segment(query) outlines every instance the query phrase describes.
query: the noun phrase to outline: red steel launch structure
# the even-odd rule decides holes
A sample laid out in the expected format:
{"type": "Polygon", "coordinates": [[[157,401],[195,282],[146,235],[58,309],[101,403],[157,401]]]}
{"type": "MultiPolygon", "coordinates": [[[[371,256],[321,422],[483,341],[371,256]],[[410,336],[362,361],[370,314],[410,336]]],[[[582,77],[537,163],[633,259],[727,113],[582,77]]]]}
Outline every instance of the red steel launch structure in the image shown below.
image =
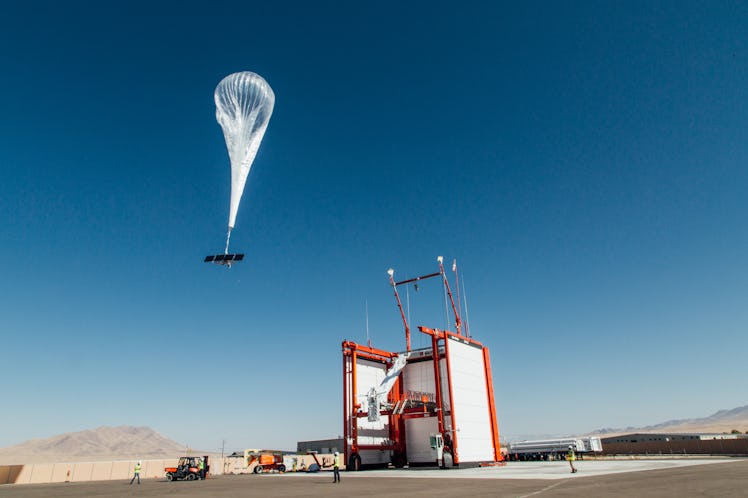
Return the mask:
{"type": "MultiPolygon", "coordinates": [[[[464,333],[459,308],[456,304],[443,265],[443,258],[438,257],[439,272],[396,282],[392,268],[387,272],[405,329],[405,352],[392,352],[349,341],[342,342],[343,370],[343,387],[344,457],[349,470],[358,470],[364,467],[383,467],[391,464],[396,467],[438,464],[442,467],[492,465],[502,461],[488,348],[464,333]],[[440,276],[453,313],[455,331],[419,326],[417,330],[430,337],[430,347],[412,350],[410,329],[397,287],[440,276]],[[435,436],[443,440],[443,457],[437,461],[434,450],[435,436]],[[382,404],[371,404],[378,394],[382,404]],[[385,385],[384,391],[375,391],[379,385],[385,385]]],[[[452,268],[460,288],[455,263],[452,268]]]]}

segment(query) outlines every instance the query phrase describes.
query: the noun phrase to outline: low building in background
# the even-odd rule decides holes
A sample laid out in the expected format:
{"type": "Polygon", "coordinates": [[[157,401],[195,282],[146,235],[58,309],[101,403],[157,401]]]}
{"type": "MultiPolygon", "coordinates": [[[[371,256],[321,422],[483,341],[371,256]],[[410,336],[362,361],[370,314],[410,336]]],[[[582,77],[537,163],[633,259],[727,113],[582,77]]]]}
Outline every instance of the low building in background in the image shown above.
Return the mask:
{"type": "Polygon", "coordinates": [[[603,454],[610,455],[622,454],[631,455],[703,454],[724,455],[748,455],[748,434],[742,434],[689,433],[634,433],[602,438],[603,448],[603,454]]]}
{"type": "Polygon", "coordinates": [[[333,439],[329,439],[305,441],[301,441],[297,442],[297,453],[302,455],[312,451],[320,454],[332,454],[337,451],[342,453],[344,445],[343,438],[335,438],[333,439]]]}

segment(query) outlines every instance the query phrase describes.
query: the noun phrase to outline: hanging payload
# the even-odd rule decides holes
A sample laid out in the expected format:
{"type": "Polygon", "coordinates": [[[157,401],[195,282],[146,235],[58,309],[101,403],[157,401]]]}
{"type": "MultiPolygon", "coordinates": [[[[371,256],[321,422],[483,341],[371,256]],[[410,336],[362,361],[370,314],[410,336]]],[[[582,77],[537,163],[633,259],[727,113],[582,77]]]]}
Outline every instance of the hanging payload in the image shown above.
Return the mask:
{"type": "Polygon", "coordinates": [[[252,72],[246,71],[232,74],[224,78],[215,89],[216,118],[223,130],[231,166],[231,194],[225,252],[221,254],[207,256],[204,261],[229,266],[243,259],[244,254],[229,254],[229,241],[249,171],[259,148],[273,110],[275,98],[273,91],[262,77],[252,72]]]}

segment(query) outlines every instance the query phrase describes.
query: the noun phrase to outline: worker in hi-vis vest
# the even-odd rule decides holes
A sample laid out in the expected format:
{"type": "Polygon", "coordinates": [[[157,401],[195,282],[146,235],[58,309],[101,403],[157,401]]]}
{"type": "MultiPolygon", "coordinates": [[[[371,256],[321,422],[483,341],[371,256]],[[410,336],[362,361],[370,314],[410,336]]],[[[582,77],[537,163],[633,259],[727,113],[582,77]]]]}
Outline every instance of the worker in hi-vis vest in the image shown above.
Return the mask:
{"type": "Polygon", "coordinates": [[[202,480],[206,479],[205,478],[205,464],[203,459],[200,459],[198,464],[199,478],[202,480]]]}
{"type": "Polygon", "coordinates": [[[339,470],[340,464],[340,457],[339,452],[335,451],[334,456],[334,463],[333,467],[334,477],[334,483],[336,482],[340,483],[340,474],[339,470]]]}
{"type": "Polygon", "coordinates": [[[140,480],[141,462],[139,461],[138,460],[134,468],[134,474],[130,482],[131,486],[137,477],[138,485],[140,485],[140,480]]]}
{"type": "Polygon", "coordinates": [[[567,455],[566,457],[569,462],[571,470],[571,473],[575,473],[578,471],[577,470],[574,466],[574,462],[576,459],[575,453],[573,447],[570,445],[568,449],[567,455]]]}

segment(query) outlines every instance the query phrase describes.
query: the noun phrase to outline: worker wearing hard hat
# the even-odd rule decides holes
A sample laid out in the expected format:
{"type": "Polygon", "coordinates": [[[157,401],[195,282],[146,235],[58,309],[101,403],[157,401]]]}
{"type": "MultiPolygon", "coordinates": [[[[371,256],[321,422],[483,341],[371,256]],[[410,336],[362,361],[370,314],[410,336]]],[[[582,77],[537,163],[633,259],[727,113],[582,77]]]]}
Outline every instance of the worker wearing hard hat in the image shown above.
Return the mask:
{"type": "Polygon", "coordinates": [[[130,482],[130,485],[132,485],[134,481],[137,477],[138,485],[140,485],[140,480],[141,462],[139,461],[138,460],[134,468],[134,473],[133,477],[130,482]]]}
{"type": "Polygon", "coordinates": [[[571,473],[575,473],[578,471],[577,470],[574,466],[574,462],[576,459],[575,453],[573,447],[574,446],[569,445],[566,457],[569,462],[571,470],[571,473]]]}
{"type": "Polygon", "coordinates": [[[340,475],[339,471],[340,463],[340,456],[338,451],[334,451],[334,462],[333,466],[334,478],[334,483],[339,483],[340,481],[340,475]]]}

